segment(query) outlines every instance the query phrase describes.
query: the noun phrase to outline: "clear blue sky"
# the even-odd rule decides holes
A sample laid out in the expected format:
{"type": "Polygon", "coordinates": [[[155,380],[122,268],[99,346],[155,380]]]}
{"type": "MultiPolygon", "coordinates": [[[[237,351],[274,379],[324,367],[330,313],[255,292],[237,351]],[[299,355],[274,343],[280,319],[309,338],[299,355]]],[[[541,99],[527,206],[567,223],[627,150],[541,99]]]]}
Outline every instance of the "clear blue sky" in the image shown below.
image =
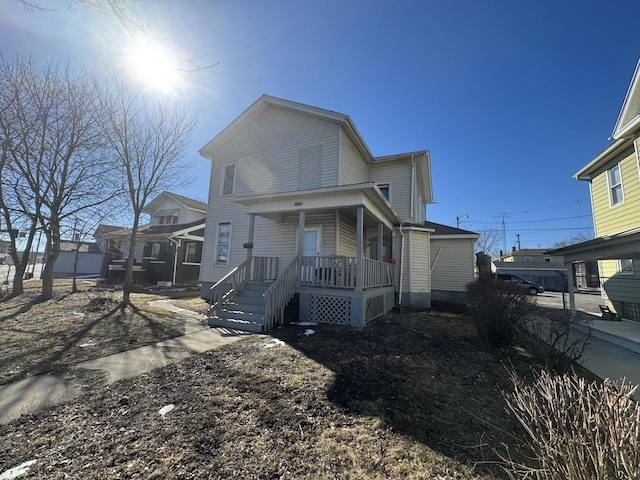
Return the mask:
{"type": "MultiPolygon", "coordinates": [[[[506,246],[510,249],[519,233],[522,248],[545,247],[583,231],[593,233],[588,185],[571,177],[606,147],[640,52],[640,1],[493,1],[489,0],[415,1],[211,1],[150,1],[143,3],[142,12],[158,37],[201,65],[219,63],[216,67],[189,75],[189,86],[179,92],[202,112],[190,155],[195,161],[193,184],[178,193],[201,199],[207,198],[210,164],[198,157],[197,151],[263,93],[349,114],[375,156],[425,149],[431,152],[435,204],[427,207],[427,217],[433,221],[455,226],[457,216],[469,213],[460,226],[475,231],[493,227],[501,231],[503,215],[506,223],[506,246]]],[[[99,68],[99,58],[114,55],[118,39],[127,35],[107,17],[78,7],[71,13],[65,8],[67,1],[40,1],[56,11],[29,12],[10,0],[0,0],[0,50],[4,55],[30,54],[36,59],[70,56],[71,61],[99,68]]]]}

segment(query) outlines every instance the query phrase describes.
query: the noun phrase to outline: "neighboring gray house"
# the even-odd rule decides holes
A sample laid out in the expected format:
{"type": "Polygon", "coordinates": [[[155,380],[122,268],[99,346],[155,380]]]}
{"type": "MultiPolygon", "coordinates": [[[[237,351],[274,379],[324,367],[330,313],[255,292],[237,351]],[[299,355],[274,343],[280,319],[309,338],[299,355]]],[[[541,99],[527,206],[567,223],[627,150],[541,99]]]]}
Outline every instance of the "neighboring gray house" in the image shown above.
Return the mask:
{"type": "Polygon", "coordinates": [[[567,270],[562,263],[554,262],[536,261],[530,262],[498,261],[493,261],[494,265],[498,274],[502,273],[515,275],[542,286],[547,291],[568,292],[567,270]]]}
{"type": "MultiPolygon", "coordinates": [[[[198,283],[200,274],[200,267],[207,205],[202,202],[170,192],[163,192],[143,208],[143,213],[150,215],[150,222],[139,227],[134,255],[134,280],[139,283],[168,284],[198,283]]],[[[129,228],[100,225],[93,235],[103,248],[104,260],[102,267],[102,276],[115,283],[122,281],[124,272],[124,263],[129,254],[131,230],[129,228]]]]}
{"type": "MultiPolygon", "coordinates": [[[[433,202],[429,151],[420,151],[382,157],[373,156],[351,119],[343,114],[264,95],[200,150],[201,155],[212,161],[211,178],[201,274],[202,296],[213,300],[211,324],[263,331],[282,320],[284,311],[293,296],[299,296],[299,320],[359,326],[391,309],[396,302],[408,307],[430,307],[433,289],[432,225],[426,224],[426,204],[433,202]]],[[[462,238],[464,255],[457,262],[468,262],[463,284],[473,279],[473,237],[462,238]]],[[[444,237],[435,267],[446,269],[450,245],[444,237]]],[[[444,291],[462,288],[458,282],[453,288],[442,283],[444,291]]]]}
{"type": "Polygon", "coordinates": [[[53,266],[53,275],[57,278],[67,278],[72,277],[75,269],[77,277],[98,277],[101,269],[103,254],[96,242],[90,242],[61,241],[60,251],[53,266]],[[76,260],[77,255],[77,268],[74,267],[76,260]]]}

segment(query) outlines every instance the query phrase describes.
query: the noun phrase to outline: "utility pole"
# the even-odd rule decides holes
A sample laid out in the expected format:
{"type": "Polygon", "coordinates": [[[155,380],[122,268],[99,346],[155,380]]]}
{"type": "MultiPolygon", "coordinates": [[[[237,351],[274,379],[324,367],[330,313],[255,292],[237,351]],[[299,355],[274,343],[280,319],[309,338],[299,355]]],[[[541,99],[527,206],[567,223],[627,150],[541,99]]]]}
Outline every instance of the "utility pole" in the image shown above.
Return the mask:
{"type": "Polygon", "coordinates": [[[506,231],[505,218],[506,212],[502,212],[502,226],[503,246],[503,251],[505,252],[505,256],[507,251],[506,246],[506,231]]]}
{"type": "Polygon", "coordinates": [[[456,228],[460,228],[460,218],[463,218],[468,219],[469,217],[468,213],[466,213],[460,216],[456,216],[456,228]]]}

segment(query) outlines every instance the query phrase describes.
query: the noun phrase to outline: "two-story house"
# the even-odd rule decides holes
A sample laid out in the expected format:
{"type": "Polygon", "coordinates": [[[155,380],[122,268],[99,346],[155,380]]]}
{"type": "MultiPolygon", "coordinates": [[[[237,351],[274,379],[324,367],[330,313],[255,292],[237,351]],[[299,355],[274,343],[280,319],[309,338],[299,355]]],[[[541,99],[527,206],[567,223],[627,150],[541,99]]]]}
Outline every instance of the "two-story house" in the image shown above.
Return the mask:
{"type": "MultiPolygon", "coordinates": [[[[262,331],[281,321],[284,309],[294,295],[299,296],[299,320],[360,326],[391,309],[395,303],[416,307],[430,306],[432,296],[431,270],[437,266],[438,258],[431,258],[431,236],[435,229],[425,223],[426,204],[433,202],[429,151],[419,151],[381,157],[372,154],[349,116],[344,114],[264,95],[200,150],[201,155],[212,161],[211,179],[201,275],[202,297],[212,299],[211,324],[262,331]]],[[[461,269],[452,269],[457,283],[442,293],[463,292],[465,284],[473,279],[473,243],[478,235],[455,228],[455,234],[441,237],[448,250],[459,248],[458,262],[464,265],[461,269]]]]}
{"type": "MultiPolygon", "coordinates": [[[[198,282],[199,280],[205,221],[207,205],[203,202],[170,192],[163,192],[146,205],[142,212],[150,217],[149,223],[139,226],[134,257],[134,280],[139,283],[181,284],[198,282]]],[[[93,235],[104,254],[104,265],[102,276],[115,282],[122,281],[125,260],[129,255],[129,240],[132,232],[128,228],[100,225],[93,235]]]]}
{"type": "Polygon", "coordinates": [[[638,62],[611,137],[612,143],[573,177],[589,183],[595,233],[596,239],[548,252],[563,255],[567,263],[583,260],[598,260],[603,300],[607,301],[623,318],[640,321],[640,62],[638,62]]]}

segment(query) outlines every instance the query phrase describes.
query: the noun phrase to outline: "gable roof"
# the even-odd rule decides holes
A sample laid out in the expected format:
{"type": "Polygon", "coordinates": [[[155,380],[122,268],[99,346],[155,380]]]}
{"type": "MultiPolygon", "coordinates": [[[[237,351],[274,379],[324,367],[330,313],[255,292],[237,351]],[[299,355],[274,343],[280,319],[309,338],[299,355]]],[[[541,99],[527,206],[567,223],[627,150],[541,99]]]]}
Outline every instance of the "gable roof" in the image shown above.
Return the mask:
{"type": "Polygon", "coordinates": [[[414,157],[419,170],[418,174],[425,196],[429,195],[429,198],[425,198],[425,203],[433,203],[430,162],[429,151],[422,151],[379,157],[374,157],[362,136],[350,117],[345,114],[264,94],[218,134],[199,150],[199,154],[205,158],[213,161],[213,152],[221,142],[232,134],[241,124],[257,115],[270,105],[298,112],[341,125],[364,157],[366,161],[370,163],[388,161],[401,158],[414,157]]]}
{"type": "Polygon", "coordinates": [[[187,197],[170,192],[165,191],[156,197],[143,208],[141,212],[150,214],[157,213],[161,213],[164,215],[168,215],[175,212],[175,210],[172,211],[168,210],[163,210],[156,212],[157,205],[161,202],[163,197],[179,204],[188,209],[199,211],[206,214],[207,208],[207,204],[203,202],[187,197]]]}
{"type": "Polygon", "coordinates": [[[433,222],[425,221],[424,224],[427,228],[434,230],[433,236],[457,236],[462,237],[464,236],[478,238],[480,235],[477,233],[470,231],[433,222]]]}
{"type": "Polygon", "coordinates": [[[636,130],[640,127],[640,59],[637,64],[631,81],[626,94],[611,137],[616,140],[636,130]]]}

